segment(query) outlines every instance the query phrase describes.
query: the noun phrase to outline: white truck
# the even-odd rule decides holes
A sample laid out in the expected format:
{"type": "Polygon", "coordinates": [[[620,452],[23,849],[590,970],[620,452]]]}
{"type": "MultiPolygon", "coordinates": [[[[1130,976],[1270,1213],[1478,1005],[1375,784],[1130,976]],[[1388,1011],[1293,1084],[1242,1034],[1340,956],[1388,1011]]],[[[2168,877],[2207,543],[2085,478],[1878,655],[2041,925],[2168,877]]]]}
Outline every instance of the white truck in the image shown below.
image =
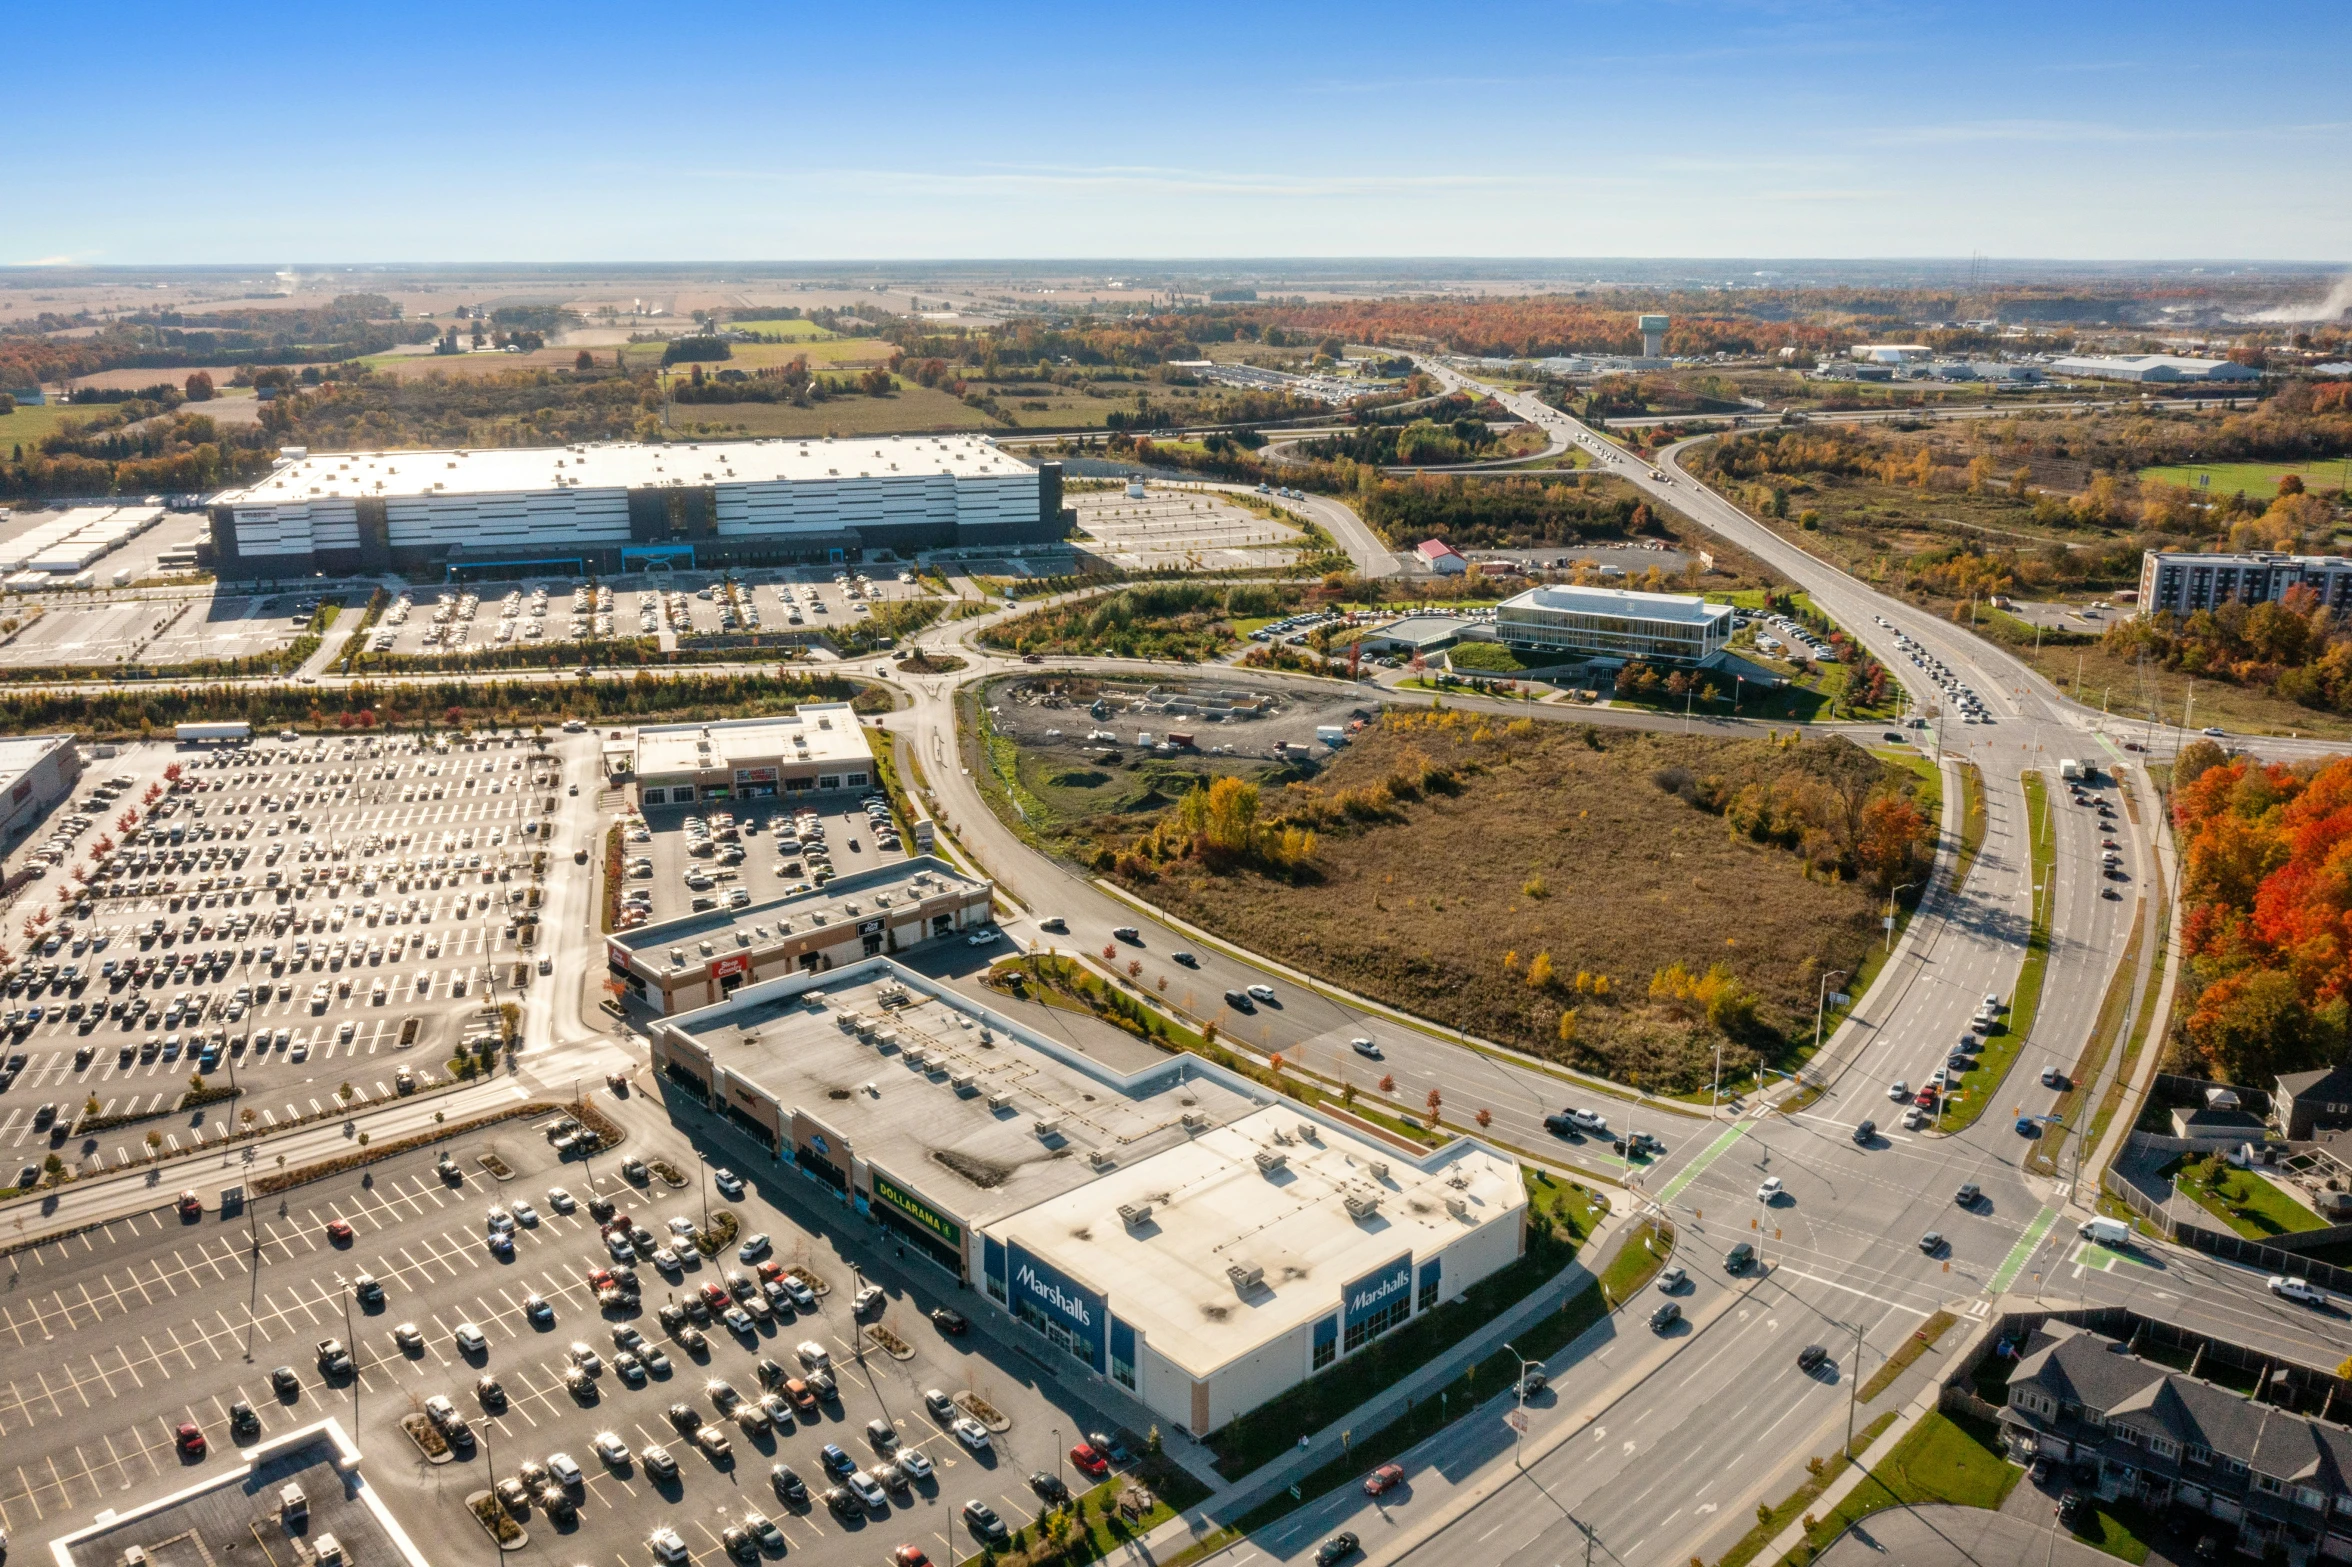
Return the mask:
{"type": "Polygon", "coordinates": [[[2130,1243],[2131,1229],[2127,1224],[2111,1218],[2095,1217],[2083,1222],[2079,1227],[2080,1239],[2111,1249],[2119,1249],[2130,1243]]]}
{"type": "Polygon", "coordinates": [[[2077,759],[2061,758],[2060,763],[2061,780],[2073,781],[2080,780],[2083,775],[2082,765],[2077,759]]]}

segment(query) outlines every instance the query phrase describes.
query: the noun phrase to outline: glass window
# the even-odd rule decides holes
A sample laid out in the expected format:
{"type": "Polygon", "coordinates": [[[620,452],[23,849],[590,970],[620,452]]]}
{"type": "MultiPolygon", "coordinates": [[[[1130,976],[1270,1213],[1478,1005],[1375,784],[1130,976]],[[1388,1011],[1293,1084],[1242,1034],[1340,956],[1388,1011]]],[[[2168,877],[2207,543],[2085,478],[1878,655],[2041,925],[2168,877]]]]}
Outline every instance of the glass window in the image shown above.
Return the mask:
{"type": "Polygon", "coordinates": [[[1367,1317],[1349,1323],[1344,1333],[1344,1349],[1350,1354],[1366,1343],[1405,1321],[1411,1310],[1410,1299],[1400,1296],[1367,1317]]]}

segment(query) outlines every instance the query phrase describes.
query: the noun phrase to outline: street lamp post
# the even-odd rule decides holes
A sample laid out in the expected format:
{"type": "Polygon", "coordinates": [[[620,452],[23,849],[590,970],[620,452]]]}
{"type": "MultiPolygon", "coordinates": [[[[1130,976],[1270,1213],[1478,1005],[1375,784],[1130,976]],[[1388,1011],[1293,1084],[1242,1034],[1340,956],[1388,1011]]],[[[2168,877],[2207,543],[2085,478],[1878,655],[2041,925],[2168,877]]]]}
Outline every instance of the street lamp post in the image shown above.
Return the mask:
{"type": "Polygon", "coordinates": [[[1849,1407],[1846,1432],[1845,1449],[1850,1462],[1855,1456],[1852,1451],[1854,1423],[1856,1413],[1862,1356],[1863,1329],[1858,1322],[1851,1325],[1855,1336],[1855,1353],[1849,1376],[1849,1407]]]}
{"type": "Polygon", "coordinates": [[[1842,981],[1848,977],[1846,971],[1825,971],[1821,978],[1817,993],[1816,1056],[1820,1051],[1823,1040],[1827,987],[1829,980],[1833,976],[1842,981]]]}
{"type": "Polygon", "coordinates": [[[1526,1358],[1511,1344],[1507,1342],[1501,1346],[1513,1355],[1517,1363],[1517,1374],[1515,1382],[1514,1457],[1515,1466],[1523,1469],[1523,1444],[1526,1425],[1525,1408],[1528,1368],[1542,1365],[1540,1361],[1526,1358]]]}
{"type": "Polygon", "coordinates": [[[1895,911],[1900,892],[1910,890],[1919,884],[1899,884],[1890,891],[1886,929],[1886,938],[1885,951],[1891,954],[1891,946],[1895,925],[1895,911]]]}

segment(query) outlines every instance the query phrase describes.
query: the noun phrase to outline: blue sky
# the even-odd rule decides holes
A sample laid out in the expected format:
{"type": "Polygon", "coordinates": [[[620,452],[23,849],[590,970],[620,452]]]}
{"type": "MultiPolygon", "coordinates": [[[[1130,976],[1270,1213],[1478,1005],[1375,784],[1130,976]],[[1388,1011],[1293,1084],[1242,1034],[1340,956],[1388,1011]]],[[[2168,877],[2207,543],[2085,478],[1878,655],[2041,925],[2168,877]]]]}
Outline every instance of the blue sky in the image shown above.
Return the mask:
{"type": "Polygon", "coordinates": [[[8,121],[0,263],[82,263],[1302,256],[1947,256],[2347,260],[2352,249],[2352,7],[2341,4],[1692,4],[1159,6],[641,5],[155,5],[25,5],[10,23],[25,93],[8,121]]]}

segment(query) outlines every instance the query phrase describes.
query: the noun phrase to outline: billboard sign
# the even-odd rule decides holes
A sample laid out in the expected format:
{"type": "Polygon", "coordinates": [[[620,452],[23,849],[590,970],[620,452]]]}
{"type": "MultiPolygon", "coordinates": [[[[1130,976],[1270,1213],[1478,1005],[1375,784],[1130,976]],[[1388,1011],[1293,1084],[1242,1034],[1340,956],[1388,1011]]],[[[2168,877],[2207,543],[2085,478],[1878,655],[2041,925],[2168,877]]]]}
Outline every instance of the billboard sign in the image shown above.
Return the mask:
{"type": "Polygon", "coordinates": [[[708,977],[714,981],[735,975],[747,975],[751,969],[751,957],[747,954],[732,954],[715,959],[709,964],[708,977]]]}
{"type": "Polygon", "coordinates": [[[1011,1302],[1016,1313],[1034,1325],[1050,1327],[1068,1335],[1077,1356],[1098,1372],[1104,1371],[1106,1296],[1086,1288],[1030,1253],[1016,1240],[1009,1248],[1011,1302]]]}
{"type": "Polygon", "coordinates": [[[1348,1326],[1358,1324],[1400,1301],[1409,1302],[1412,1279],[1411,1256],[1409,1252],[1348,1284],[1343,1291],[1343,1309],[1348,1326]]]}
{"type": "Polygon", "coordinates": [[[733,775],[736,787],[740,788],[758,784],[774,784],[778,777],[778,769],[773,767],[734,768],[733,775]]]}

